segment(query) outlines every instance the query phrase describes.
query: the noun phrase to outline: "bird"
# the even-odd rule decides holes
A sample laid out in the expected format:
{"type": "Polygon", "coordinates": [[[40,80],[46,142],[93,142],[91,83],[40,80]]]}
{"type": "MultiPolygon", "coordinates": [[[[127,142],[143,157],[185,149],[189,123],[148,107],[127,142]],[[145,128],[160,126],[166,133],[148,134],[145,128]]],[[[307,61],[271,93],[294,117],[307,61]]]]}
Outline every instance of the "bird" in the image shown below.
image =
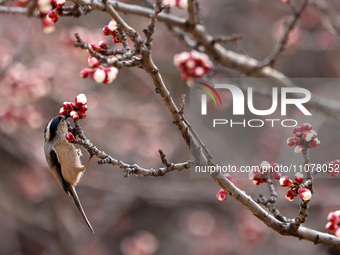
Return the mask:
{"type": "Polygon", "coordinates": [[[45,141],[44,146],[45,157],[49,167],[51,170],[54,177],[58,183],[68,195],[72,197],[82,217],[93,234],[94,231],[85,213],[78,196],[75,188],[86,168],[90,160],[83,166],[80,159],[81,155],[82,155],[80,149],[76,149],[75,146],[66,139],[66,135],[68,132],[68,128],[66,120],[67,116],[61,115],[53,118],[46,124],[44,131],[44,137],[45,141]]]}

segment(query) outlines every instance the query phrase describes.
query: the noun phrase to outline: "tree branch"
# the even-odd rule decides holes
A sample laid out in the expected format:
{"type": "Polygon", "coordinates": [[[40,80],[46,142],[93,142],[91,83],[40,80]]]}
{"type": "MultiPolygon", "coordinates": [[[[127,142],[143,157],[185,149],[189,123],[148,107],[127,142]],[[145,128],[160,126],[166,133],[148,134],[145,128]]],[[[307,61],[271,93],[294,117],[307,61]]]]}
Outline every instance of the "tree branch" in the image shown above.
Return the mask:
{"type": "Polygon", "coordinates": [[[197,24],[198,23],[197,12],[197,7],[196,9],[197,2],[194,0],[188,0],[188,16],[189,16],[188,20],[188,24],[191,26],[193,26],[197,24]]]}
{"type": "Polygon", "coordinates": [[[192,166],[193,162],[189,160],[189,161],[181,163],[170,163],[166,161],[165,156],[162,150],[159,150],[160,155],[162,163],[166,165],[166,167],[158,168],[157,169],[151,168],[145,168],[141,167],[136,164],[131,165],[123,162],[123,161],[115,159],[101,150],[91,143],[91,141],[86,137],[79,124],[78,120],[74,121],[75,126],[74,130],[69,130],[73,132],[80,138],[72,142],[81,146],[88,151],[91,156],[95,156],[99,159],[97,164],[109,164],[114,166],[118,166],[119,168],[123,169],[126,177],[127,177],[131,174],[146,176],[164,176],[166,173],[174,171],[188,170],[192,166]]]}
{"type": "Polygon", "coordinates": [[[301,14],[307,6],[308,2],[308,0],[304,0],[299,9],[296,9],[294,6],[290,5],[292,9],[293,13],[292,15],[284,25],[284,32],[281,38],[277,44],[275,46],[273,50],[270,54],[264,61],[263,66],[269,66],[273,67],[281,54],[284,51],[289,39],[289,36],[296,26],[300,18],[301,14]]]}
{"type": "Polygon", "coordinates": [[[222,188],[227,192],[234,198],[245,206],[249,210],[259,219],[266,224],[266,225],[282,235],[288,235],[297,237],[301,239],[310,241],[316,244],[323,244],[332,247],[336,248],[340,248],[340,239],[332,235],[314,230],[301,226],[297,229],[290,228],[290,224],[282,222],[276,219],[271,215],[267,212],[259,205],[248,195],[241,191],[222,174],[220,173],[215,173],[212,177],[219,185],[222,188]]]}

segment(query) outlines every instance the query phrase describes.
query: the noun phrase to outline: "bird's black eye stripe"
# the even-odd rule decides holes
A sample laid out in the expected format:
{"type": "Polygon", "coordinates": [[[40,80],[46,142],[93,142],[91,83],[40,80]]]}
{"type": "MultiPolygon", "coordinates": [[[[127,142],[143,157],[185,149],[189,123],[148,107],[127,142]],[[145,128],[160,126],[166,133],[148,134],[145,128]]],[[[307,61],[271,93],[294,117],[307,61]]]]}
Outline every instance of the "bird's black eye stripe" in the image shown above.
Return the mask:
{"type": "Polygon", "coordinates": [[[49,128],[50,134],[49,140],[51,140],[55,137],[58,125],[62,119],[62,117],[60,116],[58,116],[54,118],[51,123],[49,128]]]}

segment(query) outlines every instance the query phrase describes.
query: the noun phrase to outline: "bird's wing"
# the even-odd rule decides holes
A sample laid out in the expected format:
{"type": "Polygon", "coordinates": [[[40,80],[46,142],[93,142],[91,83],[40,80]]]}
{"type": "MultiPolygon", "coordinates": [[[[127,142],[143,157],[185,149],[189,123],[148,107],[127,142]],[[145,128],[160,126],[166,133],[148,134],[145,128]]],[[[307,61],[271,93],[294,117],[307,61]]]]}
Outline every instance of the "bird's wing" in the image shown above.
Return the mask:
{"type": "Polygon", "coordinates": [[[60,185],[68,195],[72,196],[77,207],[80,213],[88,226],[93,233],[94,233],[94,231],[89,221],[86,216],[79,199],[75,189],[71,184],[64,179],[62,174],[61,167],[59,160],[55,151],[55,150],[52,149],[50,154],[53,164],[51,168],[52,170],[53,175],[60,185]]]}
{"type": "Polygon", "coordinates": [[[65,180],[62,175],[60,162],[56,153],[54,149],[52,149],[50,153],[50,154],[52,161],[53,162],[51,167],[53,175],[59,184],[64,190],[68,195],[71,195],[66,181],[65,180]]]}

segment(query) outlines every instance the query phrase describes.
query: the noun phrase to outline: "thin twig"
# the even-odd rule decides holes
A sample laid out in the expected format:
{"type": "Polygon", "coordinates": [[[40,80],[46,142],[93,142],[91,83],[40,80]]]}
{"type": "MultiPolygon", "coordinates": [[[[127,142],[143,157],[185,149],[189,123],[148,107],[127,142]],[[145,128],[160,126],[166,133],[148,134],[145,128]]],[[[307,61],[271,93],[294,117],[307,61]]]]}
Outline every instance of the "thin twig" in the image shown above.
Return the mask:
{"type": "Polygon", "coordinates": [[[180,109],[179,113],[182,115],[184,114],[184,110],[185,110],[186,103],[185,98],[186,100],[186,94],[182,94],[181,96],[180,109]]]}
{"type": "Polygon", "coordinates": [[[308,153],[308,148],[304,149],[306,150],[303,150],[304,163],[303,166],[305,170],[306,176],[306,181],[309,181],[310,183],[308,187],[312,192],[313,193],[314,175],[314,170],[309,167],[310,161],[308,153]]]}
{"type": "Polygon", "coordinates": [[[244,40],[245,36],[242,34],[231,34],[233,35],[223,36],[215,37],[212,41],[213,44],[218,43],[227,43],[236,42],[240,40],[244,40]]]}
{"type": "Polygon", "coordinates": [[[165,7],[161,5],[162,1],[163,0],[157,0],[155,4],[154,5],[154,12],[150,19],[147,29],[143,30],[144,33],[146,37],[144,44],[150,52],[153,38],[152,37],[154,33],[154,30],[157,16],[165,9],[165,7]]]}
{"type": "MultiPolygon", "coordinates": [[[[308,167],[310,162],[308,154],[308,148],[307,148],[303,150],[304,163],[303,166],[305,170],[306,176],[306,181],[304,184],[305,186],[307,181],[309,183],[308,187],[311,191],[313,194],[314,173],[313,175],[312,169],[311,169],[308,167]]],[[[294,229],[296,229],[303,223],[304,223],[308,215],[308,211],[309,205],[308,207],[309,201],[310,200],[306,201],[302,201],[300,205],[299,214],[297,218],[295,220],[291,227],[294,229]]]]}
{"type": "Polygon", "coordinates": [[[284,51],[289,39],[289,36],[292,32],[296,26],[300,18],[301,13],[302,13],[307,6],[308,2],[308,0],[304,0],[299,9],[297,9],[292,5],[290,5],[293,13],[288,20],[284,25],[284,31],[282,36],[270,54],[263,62],[262,66],[268,66],[273,67],[281,54],[284,51]]]}
{"type": "Polygon", "coordinates": [[[194,26],[195,25],[198,23],[197,6],[196,7],[197,3],[195,0],[188,0],[188,23],[190,26],[194,26]]]}
{"type": "Polygon", "coordinates": [[[159,152],[162,163],[167,167],[171,167],[171,164],[167,161],[166,156],[162,150],[160,149],[159,149],[158,153],[159,152]]]}
{"type": "Polygon", "coordinates": [[[97,52],[93,50],[90,44],[84,43],[78,33],[75,33],[76,41],[74,44],[75,47],[77,47],[88,50],[90,54],[98,59],[100,63],[104,63],[109,66],[114,66],[118,68],[127,67],[131,67],[140,66],[141,62],[141,58],[134,56],[135,52],[130,50],[130,49],[127,45],[127,47],[120,50],[111,51],[109,50],[104,49],[100,52],[97,52]],[[110,57],[111,53],[115,57],[110,57]]]}
{"type": "Polygon", "coordinates": [[[256,202],[265,206],[273,215],[276,219],[280,221],[286,223],[291,221],[289,220],[280,213],[279,210],[276,209],[276,207],[275,203],[272,202],[266,198],[261,194],[258,196],[261,197],[257,200],[255,200],[256,202]]]}
{"type": "Polygon", "coordinates": [[[300,226],[303,222],[304,223],[308,215],[308,208],[309,210],[308,202],[310,201],[305,202],[304,200],[300,205],[299,214],[295,219],[293,224],[291,225],[291,229],[293,230],[297,230],[300,226]]]}

